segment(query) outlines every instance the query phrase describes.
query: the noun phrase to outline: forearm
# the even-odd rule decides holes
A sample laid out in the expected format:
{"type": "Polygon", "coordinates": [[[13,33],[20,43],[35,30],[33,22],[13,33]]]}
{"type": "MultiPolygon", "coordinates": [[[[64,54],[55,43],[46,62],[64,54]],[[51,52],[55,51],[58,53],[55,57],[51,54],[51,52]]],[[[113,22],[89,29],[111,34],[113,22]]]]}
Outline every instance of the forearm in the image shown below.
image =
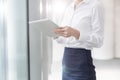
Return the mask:
{"type": "Polygon", "coordinates": [[[67,38],[67,37],[71,37],[72,36],[76,38],[77,39],[81,38],[80,37],[80,31],[71,27],[67,26],[66,27],[58,28],[54,30],[55,33],[59,35],[67,38]]]}
{"type": "Polygon", "coordinates": [[[80,31],[79,31],[75,29],[73,29],[72,36],[73,36],[77,39],[81,38],[80,37],[80,31]]]}

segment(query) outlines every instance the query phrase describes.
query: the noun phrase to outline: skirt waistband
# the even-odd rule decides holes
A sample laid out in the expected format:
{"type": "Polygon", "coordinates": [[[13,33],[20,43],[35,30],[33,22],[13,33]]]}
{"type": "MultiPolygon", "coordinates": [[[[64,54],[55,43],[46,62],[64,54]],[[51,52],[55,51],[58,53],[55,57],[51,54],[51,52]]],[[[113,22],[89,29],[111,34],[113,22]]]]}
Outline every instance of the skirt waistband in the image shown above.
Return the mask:
{"type": "Polygon", "coordinates": [[[65,47],[65,49],[72,50],[81,50],[90,51],[92,51],[84,48],[75,48],[65,47]]]}

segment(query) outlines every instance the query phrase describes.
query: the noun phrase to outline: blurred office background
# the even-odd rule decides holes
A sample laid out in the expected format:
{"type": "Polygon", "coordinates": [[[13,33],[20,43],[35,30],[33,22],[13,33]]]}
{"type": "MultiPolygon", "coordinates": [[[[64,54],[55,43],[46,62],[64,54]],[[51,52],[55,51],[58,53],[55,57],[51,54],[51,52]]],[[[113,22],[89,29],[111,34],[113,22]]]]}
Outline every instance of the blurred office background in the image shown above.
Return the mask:
{"type": "MultiPolygon", "coordinates": [[[[29,68],[28,59],[29,55],[28,54],[28,46],[29,48],[28,39],[28,22],[31,21],[43,19],[47,18],[53,20],[56,24],[60,25],[64,11],[67,6],[73,0],[0,0],[0,80],[28,80],[29,78],[29,68]],[[28,19],[28,15],[27,11],[29,11],[29,21],[28,19]]],[[[120,80],[120,48],[120,34],[120,6],[120,0],[100,0],[103,2],[105,10],[105,33],[104,31],[105,37],[104,44],[101,48],[92,50],[94,51],[92,55],[94,59],[94,63],[96,67],[97,76],[97,80],[120,80]]],[[[52,64],[51,68],[49,72],[49,76],[48,80],[61,80],[61,62],[64,48],[63,46],[55,42],[57,41],[53,41],[53,53],[51,58],[52,62],[51,64],[52,64]]],[[[48,68],[50,67],[49,65],[48,68]]]]}

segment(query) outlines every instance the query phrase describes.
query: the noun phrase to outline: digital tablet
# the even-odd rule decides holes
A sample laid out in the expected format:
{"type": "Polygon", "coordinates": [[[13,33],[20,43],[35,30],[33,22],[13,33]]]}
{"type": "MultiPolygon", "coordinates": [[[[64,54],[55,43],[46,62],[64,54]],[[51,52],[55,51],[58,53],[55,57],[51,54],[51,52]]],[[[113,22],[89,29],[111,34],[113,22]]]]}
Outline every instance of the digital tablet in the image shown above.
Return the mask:
{"type": "Polygon", "coordinates": [[[41,20],[31,21],[29,22],[29,26],[31,29],[34,28],[34,30],[38,30],[44,34],[45,35],[52,37],[57,37],[58,35],[54,33],[54,29],[58,27],[59,26],[52,21],[48,19],[43,19],[41,20]]]}

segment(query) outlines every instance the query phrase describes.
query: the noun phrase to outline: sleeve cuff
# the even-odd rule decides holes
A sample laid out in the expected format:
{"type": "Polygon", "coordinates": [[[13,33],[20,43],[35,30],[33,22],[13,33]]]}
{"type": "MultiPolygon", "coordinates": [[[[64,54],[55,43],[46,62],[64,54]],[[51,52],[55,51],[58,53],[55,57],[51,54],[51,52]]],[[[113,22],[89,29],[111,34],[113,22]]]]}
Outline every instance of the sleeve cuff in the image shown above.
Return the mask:
{"type": "Polygon", "coordinates": [[[80,31],[80,36],[78,40],[83,42],[88,40],[89,38],[89,36],[84,32],[80,31]]]}
{"type": "Polygon", "coordinates": [[[65,38],[61,36],[59,37],[56,39],[55,39],[58,43],[63,44],[64,44],[66,40],[65,39],[65,38]]]}

